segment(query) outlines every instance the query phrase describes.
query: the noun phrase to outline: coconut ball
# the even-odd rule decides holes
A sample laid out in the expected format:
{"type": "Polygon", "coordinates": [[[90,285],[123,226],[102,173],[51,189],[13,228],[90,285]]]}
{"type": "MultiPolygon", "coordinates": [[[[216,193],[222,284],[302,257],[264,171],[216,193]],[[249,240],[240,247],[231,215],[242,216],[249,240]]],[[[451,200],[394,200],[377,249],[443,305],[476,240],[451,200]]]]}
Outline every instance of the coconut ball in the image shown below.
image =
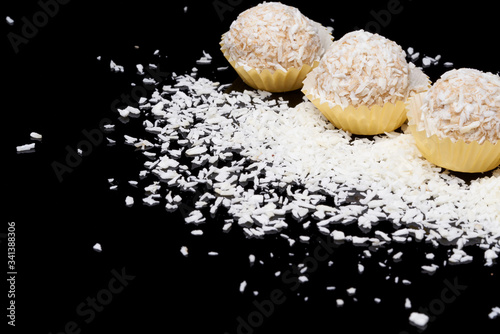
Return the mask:
{"type": "Polygon", "coordinates": [[[363,105],[370,107],[374,105],[383,106],[386,102],[394,103],[399,100],[405,100],[409,94],[409,77],[410,67],[406,60],[406,55],[403,49],[396,43],[382,36],[361,30],[348,33],[338,40],[334,42],[326,52],[319,64],[310,74],[315,75],[315,81],[312,93],[335,104],[345,108],[350,105],[356,107],[363,105]]]}
{"type": "Polygon", "coordinates": [[[438,79],[424,97],[421,109],[421,120],[420,127],[424,127],[428,136],[436,134],[440,138],[450,137],[454,142],[462,139],[466,144],[476,140],[480,144],[487,140],[495,144],[500,139],[500,77],[491,73],[486,73],[473,69],[463,68],[448,71],[438,79]]]}
{"type": "Polygon", "coordinates": [[[315,61],[319,61],[324,52],[319,31],[319,25],[307,18],[296,8],[275,2],[260,4],[241,13],[231,25],[229,31],[224,35],[222,40],[228,53],[230,61],[235,61],[237,66],[245,66],[260,71],[267,69],[272,71],[281,70],[285,71],[291,67],[300,68],[305,64],[312,66],[315,61]]]}

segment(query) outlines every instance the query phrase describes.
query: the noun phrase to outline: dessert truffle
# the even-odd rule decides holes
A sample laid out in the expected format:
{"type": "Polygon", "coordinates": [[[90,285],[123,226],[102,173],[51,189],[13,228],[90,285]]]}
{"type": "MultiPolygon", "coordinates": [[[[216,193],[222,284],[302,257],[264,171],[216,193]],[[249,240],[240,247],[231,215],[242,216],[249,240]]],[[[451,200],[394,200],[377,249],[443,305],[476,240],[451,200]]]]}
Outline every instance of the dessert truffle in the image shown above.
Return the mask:
{"type": "Polygon", "coordinates": [[[409,93],[409,79],[410,65],[406,62],[405,53],[398,44],[382,36],[361,30],[345,34],[340,40],[334,42],[321,61],[317,68],[313,70],[316,79],[315,86],[311,92],[317,94],[325,99],[345,108],[350,105],[354,106],[365,105],[369,107],[376,104],[382,106],[387,102],[394,103],[398,100],[405,100],[409,93]]]}
{"type": "Polygon", "coordinates": [[[467,143],[475,141],[480,144],[487,140],[495,144],[500,138],[500,77],[491,73],[486,73],[473,69],[463,68],[449,71],[444,74],[434,84],[424,97],[421,109],[421,117],[418,126],[419,130],[425,129],[428,136],[436,135],[440,138],[448,137],[453,141],[462,140],[467,143]]]}
{"type": "Polygon", "coordinates": [[[237,66],[247,66],[261,71],[265,69],[274,70],[286,70],[292,67],[299,68],[304,64],[312,65],[315,61],[319,61],[324,52],[317,27],[296,8],[275,2],[270,2],[257,5],[241,13],[235,21],[231,24],[230,29],[223,39],[229,55],[229,59],[236,61],[237,66]]]}
{"type": "Polygon", "coordinates": [[[424,158],[438,166],[458,172],[477,173],[494,169],[500,165],[500,76],[471,69],[463,68],[449,71],[442,75],[427,92],[417,94],[409,98],[407,112],[409,129],[415,140],[416,145],[424,158]]]}
{"type": "Polygon", "coordinates": [[[361,30],[357,30],[347,34],[337,41],[333,42],[331,46],[325,53],[318,66],[309,73],[304,81],[303,92],[323,113],[335,126],[356,134],[371,135],[393,131],[402,125],[406,119],[404,104],[409,96],[427,89],[429,85],[428,77],[411,63],[406,62],[404,50],[396,43],[382,36],[361,30]]]}
{"type": "Polygon", "coordinates": [[[269,2],[260,4],[241,13],[231,25],[229,31],[222,35],[221,48],[226,58],[237,71],[245,82],[255,88],[264,89],[269,88],[273,91],[272,81],[281,81],[274,90],[291,90],[300,88],[305,75],[318,63],[332,39],[331,34],[322,26],[306,17],[296,8],[276,2],[269,2]],[[267,71],[266,75],[273,75],[278,71],[283,72],[271,79],[258,76],[267,71]],[[293,74],[288,74],[291,69],[295,70],[293,74]],[[271,82],[264,86],[266,80],[271,82]],[[246,74],[253,70],[255,73],[246,74]]]}

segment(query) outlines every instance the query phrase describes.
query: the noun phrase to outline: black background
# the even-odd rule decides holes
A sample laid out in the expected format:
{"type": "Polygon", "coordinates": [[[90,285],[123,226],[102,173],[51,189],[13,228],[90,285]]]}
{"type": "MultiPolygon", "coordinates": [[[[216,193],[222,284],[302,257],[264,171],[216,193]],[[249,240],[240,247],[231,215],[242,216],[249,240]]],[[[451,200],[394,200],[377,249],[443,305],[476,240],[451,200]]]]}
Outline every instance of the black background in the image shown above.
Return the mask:
{"type": "MultiPolygon", "coordinates": [[[[1,14],[15,19],[13,27],[4,23],[2,46],[3,61],[2,156],[2,233],[6,232],[8,221],[16,222],[17,275],[16,290],[17,332],[60,333],[71,320],[82,333],[127,333],[139,328],[138,332],[213,333],[238,333],[238,317],[245,319],[257,309],[252,302],[266,300],[274,289],[282,291],[287,300],[250,331],[257,333],[306,332],[316,333],[417,332],[408,322],[409,310],[404,309],[404,298],[410,297],[414,311],[440,300],[447,281],[467,287],[429,323],[425,333],[459,330],[493,333],[499,332],[500,322],[486,317],[493,306],[500,306],[499,268],[483,266],[482,253],[476,246],[467,250],[476,259],[472,264],[442,267],[449,249],[416,242],[388,246],[404,253],[402,262],[387,261],[391,270],[378,264],[391,257],[385,248],[376,252],[371,259],[361,259],[362,248],[345,245],[336,249],[330,260],[336,263],[331,268],[324,262],[310,274],[310,281],[295,291],[274,272],[286,271],[290,263],[299,263],[317,247],[314,230],[305,233],[314,235],[309,244],[298,244],[292,249],[280,236],[248,241],[237,226],[226,234],[221,232],[222,222],[217,218],[202,227],[205,233],[200,237],[192,236],[183,221],[182,212],[167,213],[162,206],[148,207],[140,204],[141,186],[133,189],[126,181],[136,179],[145,159],[130,147],[121,145],[123,136],[141,130],[140,120],[133,120],[124,126],[110,106],[132,90],[131,82],[141,82],[134,65],[158,63],[161,71],[182,74],[196,66],[202,75],[222,83],[232,83],[238,76],[231,70],[219,72],[215,68],[228,65],[219,50],[220,37],[240,12],[258,3],[254,1],[78,1],[74,0],[53,8],[53,15],[15,52],[8,33],[22,35],[23,17],[30,21],[42,8],[38,1],[3,1],[1,14]],[[53,161],[64,162],[68,146],[74,148],[85,138],[82,131],[96,129],[103,118],[111,119],[118,129],[108,136],[120,142],[113,148],[100,143],[60,183],[52,167],[53,161]],[[119,272],[123,269],[134,279],[87,323],[77,312],[78,305],[107,288],[115,270],[119,272]],[[31,142],[29,135],[33,131],[41,133],[44,140],[37,142],[35,154],[16,154],[15,146],[31,142]],[[434,276],[422,274],[419,267],[432,262],[442,266],[434,276]],[[204,50],[214,57],[211,65],[195,65],[204,50]],[[108,67],[111,59],[125,68],[125,73],[112,73],[108,67]],[[125,206],[124,199],[128,194],[136,195],[136,205],[130,209],[125,206]],[[356,301],[344,291],[351,286],[357,287],[356,301]],[[108,178],[115,178],[118,190],[109,190],[108,178]],[[410,286],[394,283],[395,277],[412,281],[410,286]],[[190,254],[186,259],[179,251],[182,245],[188,246],[190,254]],[[258,262],[250,268],[248,254],[255,254],[258,262]],[[425,252],[436,253],[436,261],[425,260],[425,252]],[[238,290],[243,279],[249,283],[243,295],[238,290]],[[356,273],[359,260],[365,265],[365,274],[356,273]],[[347,302],[343,309],[335,306],[337,297],[347,302]],[[100,254],[91,248],[98,241],[104,250],[100,254]],[[215,3],[229,6],[217,11],[215,3]],[[219,256],[207,256],[208,251],[217,251],[219,256]],[[337,286],[335,291],[325,291],[329,285],[337,286]],[[160,50],[160,57],[153,55],[154,50],[160,50]],[[381,298],[381,304],[374,303],[375,297],[381,298]]],[[[387,8],[389,1],[317,1],[284,1],[298,8],[311,19],[333,27],[336,39],[357,27],[374,29],[406,48],[411,46],[422,55],[442,56],[441,62],[453,62],[456,67],[470,67],[498,73],[496,7],[490,2],[400,1],[401,11],[377,26],[374,14],[387,8]]],[[[446,69],[439,65],[425,69],[433,81],[446,69]]],[[[381,223],[378,228],[391,232],[390,223],[381,223]]],[[[302,229],[291,229],[289,235],[298,236],[302,229]]],[[[350,227],[345,230],[360,235],[358,228],[350,227]]],[[[6,301],[7,286],[0,293],[6,301]]]]}

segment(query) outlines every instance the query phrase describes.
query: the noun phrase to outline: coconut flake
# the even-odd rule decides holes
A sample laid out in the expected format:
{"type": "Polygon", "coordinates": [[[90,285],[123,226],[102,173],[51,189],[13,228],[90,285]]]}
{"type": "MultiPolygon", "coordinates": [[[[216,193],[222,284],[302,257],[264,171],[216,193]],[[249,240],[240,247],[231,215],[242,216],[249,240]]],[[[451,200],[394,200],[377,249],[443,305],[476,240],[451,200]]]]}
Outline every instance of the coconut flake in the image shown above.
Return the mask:
{"type": "Polygon", "coordinates": [[[189,252],[188,253],[188,248],[186,246],[182,246],[180,250],[181,254],[186,257],[188,256],[189,252]]]}
{"type": "Polygon", "coordinates": [[[410,324],[417,327],[422,328],[424,328],[427,324],[429,320],[429,316],[428,316],[425,314],[416,312],[412,312],[410,315],[409,320],[410,324]]]}
{"type": "Polygon", "coordinates": [[[490,319],[494,319],[498,317],[500,317],[500,307],[493,307],[491,311],[488,315],[488,316],[490,319]]]}
{"type": "Polygon", "coordinates": [[[30,153],[34,152],[35,148],[35,143],[29,143],[31,144],[26,144],[18,146],[16,148],[17,153],[30,153]]]}
{"type": "Polygon", "coordinates": [[[110,68],[112,72],[124,72],[124,67],[120,65],[117,65],[112,59],[110,62],[110,68]]]}

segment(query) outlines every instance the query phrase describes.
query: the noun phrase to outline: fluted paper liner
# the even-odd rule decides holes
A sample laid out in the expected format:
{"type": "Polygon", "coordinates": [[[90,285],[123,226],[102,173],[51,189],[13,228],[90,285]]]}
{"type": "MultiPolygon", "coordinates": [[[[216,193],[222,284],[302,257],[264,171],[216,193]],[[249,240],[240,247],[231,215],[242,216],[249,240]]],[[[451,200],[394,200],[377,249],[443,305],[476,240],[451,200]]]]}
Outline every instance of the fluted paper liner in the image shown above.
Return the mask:
{"type": "Polygon", "coordinates": [[[418,130],[417,126],[421,115],[421,106],[423,102],[424,93],[420,93],[410,98],[407,104],[407,116],[409,121],[408,125],[418,148],[421,153],[427,160],[436,165],[454,171],[468,173],[476,173],[485,172],[494,169],[500,165],[500,140],[496,144],[486,141],[480,144],[476,141],[467,143],[462,140],[454,142],[449,138],[439,138],[436,134],[428,137],[425,130],[418,130]]]}
{"type": "MultiPolygon", "coordinates": [[[[322,98],[313,93],[316,79],[313,72],[304,79],[304,86],[302,90],[306,96],[323,114],[336,127],[357,135],[375,135],[393,131],[399,128],[407,119],[405,107],[406,100],[400,100],[395,103],[386,102],[383,106],[375,105],[369,107],[365,105],[361,105],[356,107],[350,105],[345,108],[322,98]]],[[[430,82],[427,76],[419,69],[411,65],[410,86],[410,91],[418,89],[422,90],[426,89],[430,86],[430,82]]]]}
{"type": "MultiPolygon", "coordinates": [[[[220,46],[224,56],[235,70],[243,81],[252,88],[273,92],[286,92],[300,89],[303,85],[303,81],[309,72],[319,64],[317,60],[312,64],[305,64],[300,68],[291,67],[286,70],[287,71],[279,70],[274,71],[267,69],[260,71],[244,66],[237,66],[236,61],[231,60],[223,42],[221,41],[220,46]]],[[[326,28],[320,24],[311,20],[313,25],[317,26],[322,45],[325,50],[329,47],[332,42],[333,38],[326,28]]]]}
{"type": "Polygon", "coordinates": [[[395,104],[387,103],[382,107],[376,105],[370,108],[364,105],[357,107],[349,106],[345,109],[338,105],[332,105],[327,101],[321,103],[321,98],[315,98],[305,90],[304,92],[307,97],[323,114],[336,127],[357,135],[374,135],[393,131],[400,127],[406,120],[404,101],[399,101],[395,104]]]}

